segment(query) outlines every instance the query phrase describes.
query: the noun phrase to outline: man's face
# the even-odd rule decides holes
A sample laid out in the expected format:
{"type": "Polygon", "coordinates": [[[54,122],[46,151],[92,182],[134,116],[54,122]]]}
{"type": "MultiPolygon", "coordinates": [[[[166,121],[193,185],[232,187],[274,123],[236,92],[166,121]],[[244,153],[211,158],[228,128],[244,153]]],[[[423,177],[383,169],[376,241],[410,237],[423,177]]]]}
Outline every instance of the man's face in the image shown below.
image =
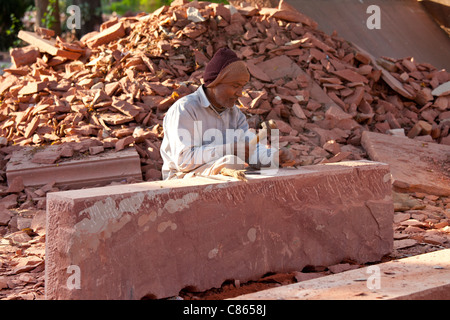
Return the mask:
{"type": "Polygon", "coordinates": [[[213,90],[216,103],[222,107],[229,108],[233,107],[238,99],[238,98],[242,96],[243,87],[244,87],[246,83],[233,82],[235,83],[221,83],[214,87],[213,90]]]}

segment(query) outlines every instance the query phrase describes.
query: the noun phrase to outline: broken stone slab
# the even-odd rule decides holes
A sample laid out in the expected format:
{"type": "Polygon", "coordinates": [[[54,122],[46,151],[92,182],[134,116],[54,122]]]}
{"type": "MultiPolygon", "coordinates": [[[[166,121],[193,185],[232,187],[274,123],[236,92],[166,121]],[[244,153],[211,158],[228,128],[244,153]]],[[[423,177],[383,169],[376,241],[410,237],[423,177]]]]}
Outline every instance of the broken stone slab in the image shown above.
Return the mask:
{"type": "Polygon", "coordinates": [[[269,76],[261,69],[250,61],[248,61],[247,64],[248,69],[250,74],[254,77],[258,79],[266,82],[270,82],[271,80],[269,76]]]}
{"type": "Polygon", "coordinates": [[[323,106],[327,109],[331,106],[341,109],[330,97],[318,83],[313,79],[305,72],[301,69],[299,70],[300,75],[297,79],[301,78],[304,82],[304,87],[309,93],[311,98],[313,98],[317,103],[319,108],[323,106]]]}
{"type": "Polygon", "coordinates": [[[382,162],[389,164],[392,175],[392,181],[394,189],[398,191],[417,192],[422,192],[435,195],[446,196],[450,196],[450,177],[445,165],[450,160],[450,146],[428,142],[423,142],[403,137],[394,136],[366,131],[362,133],[361,143],[367,152],[371,160],[382,162]]]}
{"type": "Polygon", "coordinates": [[[88,45],[94,48],[103,44],[105,44],[122,37],[125,36],[125,31],[123,22],[118,22],[103,30],[102,31],[91,38],[87,40],[88,45]]]}
{"type": "Polygon", "coordinates": [[[8,225],[8,224],[11,219],[13,215],[9,210],[2,206],[0,206],[0,226],[8,225]]]}
{"type": "Polygon", "coordinates": [[[33,94],[43,90],[48,86],[48,82],[46,81],[40,81],[38,82],[30,82],[21,88],[19,92],[17,92],[21,95],[33,94]]]}
{"type": "Polygon", "coordinates": [[[267,15],[279,19],[291,22],[300,22],[307,25],[311,26],[316,29],[317,23],[310,18],[299,12],[295,8],[288,4],[283,1],[280,1],[278,8],[272,8],[264,7],[259,10],[260,15],[267,15]]]}
{"type": "Polygon", "coordinates": [[[446,249],[374,265],[314,279],[236,297],[231,300],[325,300],[430,300],[450,300],[450,249],[446,249]]]}
{"type": "Polygon", "coordinates": [[[255,65],[269,77],[272,82],[278,79],[287,77],[288,78],[295,79],[298,75],[302,74],[301,68],[291,59],[285,55],[280,55],[282,56],[277,56],[269,60],[260,63],[255,65]]]}
{"type": "Polygon", "coordinates": [[[364,54],[371,59],[372,64],[376,70],[380,70],[382,74],[381,76],[386,83],[395,91],[404,97],[410,99],[414,99],[415,97],[416,96],[405,89],[400,81],[399,81],[389,73],[389,71],[385,69],[382,64],[378,63],[374,56],[369,53],[357,45],[353,43],[352,45],[360,52],[364,54]]]}
{"type": "Polygon", "coordinates": [[[27,47],[18,48],[14,48],[10,50],[10,53],[11,59],[15,67],[19,67],[33,63],[40,57],[40,53],[38,49],[36,47],[32,46],[25,46],[27,47]]]}
{"type": "Polygon", "coordinates": [[[376,261],[393,249],[393,209],[389,169],[388,165],[367,161],[350,161],[339,163],[269,171],[262,171],[260,175],[248,176],[248,183],[221,176],[149,182],[51,193],[47,194],[46,275],[46,299],[140,299],[144,297],[162,298],[177,295],[185,286],[201,291],[220,286],[226,279],[238,279],[244,282],[257,279],[269,272],[288,272],[301,270],[307,265],[334,265],[347,258],[360,263],[376,261]],[[79,289],[71,290],[77,278],[74,269],[81,280],[79,289]]]}
{"type": "Polygon", "coordinates": [[[447,81],[436,88],[430,93],[434,96],[440,96],[449,95],[450,93],[450,81],[447,81]]]}
{"type": "Polygon", "coordinates": [[[356,72],[349,69],[343,69],[345,70],[340,70],[332,72],[331,73],[340,77],[350,82],[357,82],[368,83],[368,79],[365,77],[361,75],[356,72]]]}
{"type": "Polygon", "coordinates": [[[120,181],[131,178],[142,181],[142,176],[139,156],[134,148],[129,148],[116,153],[112,150],[94,156],[81,154],[77,157],[62,159],[58,162],[37,163],[33,161],[39,153],[46,153],[57,154],[60,146],[54,145],[42,149],[38,149],[31,147],[27,147],[13,152],[11,158],[7,164],[6,171],[7,180],[11,181],[20,176],[22,177],[23,185],[27,187],[43,186],[50,182],[54,181],[56,186],[65,186],[73,188],[107,184],[114,181],[120,181]]]}
{"type": "Polygon", "coordinates": [[[55,46],[57,40],[51,39],[45,39],[33,32],[28,31],[20,30],[17,36],[22,40],[32,45],[37,47],[42,52],[46,52],[54,56],[58,56],[73,60],[78,59],[81,55],[81,53],[74,52],[66,50],[63,50],[55,46]]]}

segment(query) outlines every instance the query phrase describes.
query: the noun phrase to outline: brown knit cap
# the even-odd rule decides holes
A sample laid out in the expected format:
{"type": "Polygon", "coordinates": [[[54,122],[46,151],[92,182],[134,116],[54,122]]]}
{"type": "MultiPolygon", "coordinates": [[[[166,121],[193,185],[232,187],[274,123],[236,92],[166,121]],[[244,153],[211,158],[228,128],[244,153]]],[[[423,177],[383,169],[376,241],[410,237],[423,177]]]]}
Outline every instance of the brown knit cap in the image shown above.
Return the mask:
{"type": "Polygon", "coordinates": [[[214,81],[207,85],[207,87],[213,87],[219,84],[224,83],[240,83],[244,85],[249,81],[250,77],[249,73],[245,64],[243,61],[237,61],[230,64],[223,69],[222,70],[214,81]]]}
{"type": "Polygon", "coordinates": [[[236,54],[232,50],[228,48],[220,48],[216,53],[206,67],[203,77],[206,87],[213,87],[220,83],[228,83],[241,82],[245,83],[249,81],[250,77],[248,70],[244,62],[238,58],[236,54]]]}

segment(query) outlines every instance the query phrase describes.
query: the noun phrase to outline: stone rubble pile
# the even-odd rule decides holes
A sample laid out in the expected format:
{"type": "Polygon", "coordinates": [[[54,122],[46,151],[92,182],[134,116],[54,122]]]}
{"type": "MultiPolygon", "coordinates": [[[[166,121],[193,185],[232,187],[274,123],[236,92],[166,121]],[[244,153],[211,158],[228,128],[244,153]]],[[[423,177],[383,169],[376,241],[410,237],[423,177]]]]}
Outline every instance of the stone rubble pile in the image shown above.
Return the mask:
{"type": "MultiPolygon", "coordinates": [[[[194,91],[201,83],[201,76],[205,65],[219,47],[228,46],[247,62],[252,78],[240,100],[242,110],[247,116],[251,127],[257,129],[263,120],[275,119],[282,134],[280,143],[291,146],[299,165],[365,157],[365,152],[360,146],[361,132],[367,130],[385,133],[389,131],[425,141],[449,144],[450,110],[449,73],[425,63],[416,64],[413,58],[395,59],[383,58],[377,62],[367,53],[334,34],[329,36],[319,30],[315,22],[283,2],[276,8],[233,7],[207,2],[186,2],[179,0],[148,14],[111,20],[102,24],[100,32],[94,32],[73,43],[51,38],[43,30],[39,33],[22,32],[21,38],[29,42],[31,46],[12,50],[13,67],[8,69],[0,79],[0,94],[2,101],[0,112],[0,128],[3,146],[59,144],[68,142],[90,140],[86,145],[120,149],[133,144],[141,156],[143,172],[147,179],[157,179],[162,163],[159,153],[164,113],[177,99],[194,91]]],[[[2,154],[10,152],[11,148],[3,149],[2,154]]]]}

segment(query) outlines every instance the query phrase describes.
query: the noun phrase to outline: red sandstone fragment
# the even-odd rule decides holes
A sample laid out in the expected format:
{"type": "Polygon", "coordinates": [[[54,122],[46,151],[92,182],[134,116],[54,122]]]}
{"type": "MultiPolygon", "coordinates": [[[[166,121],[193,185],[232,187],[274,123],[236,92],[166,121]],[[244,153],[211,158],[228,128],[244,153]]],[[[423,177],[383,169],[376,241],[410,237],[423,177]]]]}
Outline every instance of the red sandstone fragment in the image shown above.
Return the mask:
{"type": "Polygon", "coordinates": [[[18,35],[19,38],[34,46],[38,47],[40,51],[49,53],[54,56],[58,56],[67,58],[73,60],[77,59],[82,55],[79,53],[73,52],[65,50],[62,50],[55,46],[56,41],[52,39],[51,40],[45,39],[41,37],[35,33],[21,30],[18,35]]]}
{"type": "Polygon", "coordinates": [[[120,86],[120,83],[118,82],[111,82],[113,83],[109,83],[105,84],[105,91],[107,95],[111,97],[120,86]]]}
{"type": "Polygon", "coordinates": [[[326,110],[325,117],[328,119],[332,119],[336,121],[344,120],[347,119],[351,119],[352,117],[351,115],[345,112],[341,109],[335,106],[330,106],[327,111],[326,110]]]}
{"type": "Polygon", "coordinates": [[[130,136],[123,138],[117,141],[115,145],[115,150],[118,151],[122,150],[129,145],[133,143],[134,143],[134,137],[130,136]]]}
{"type": "Polygon", "coordinates": [[[8,193],[15,193],[22,192],[24,189],[24,185],[22,176],[16,176],[8,185],[8,189],[5,191],[8,193]]]}
{"type": "Polygon", "coordinates": [[[307,119],[307,118],[303,110],[299,104],[298,103],[294,103],[292,106],[292,111],[294,112],[295,116],[299,118],[300,119],[307,119]]]}
{"type": "MultiPolygon", "coordinates": [[[[115,181],[119,181],[130,178],[138,180],[142,180],[139,157],[132,147],[117,153],[112,150],[103,152],[99,155],[78,157],[73,159],[67,158],[62,161],[55,163],[61,151],[61,145],[46,146],[44,150],[35,150],[31,147],[27,147],[12,153],[11,161],[8,162],[6,169],[6,174],[8,181],[13,181],[16,177],[21,176],[25,187],[29,187],[42,186],[48,184],[48,186],[40,188],[43,193],[48,192],[54,185],[77,188],[95,185],[103,185],[115,181]],[[32,161],[38,159],[38,163],[32,161]]],[[[97,145],[89,139],[72,145],[78,152],[82,153],[97,145]]]]}
{"type": "Polygon", "coordinates": [[[290,58],[285,55],[281,55],[283,56],[278,56],[271,59],[258,64],[257,66],[261,71],[262,69],[267,76],[273,81],[284,77],[288,77],[292,79],[296,78],[296,77],[302,73],[300,67],[290,58]]]}
{"type": "Polygon", "coordinates": [[[5,78],[2,79],[0,83],[0,95],[2,94],[12,86],[18,81],[18,78],[14,75],[10,75],[5,78]]]}
{"type": "Polygon", "coordinates": [[[37,82],[30,82],[25,85],[18,93],[21,95],[24,95],[36,93],[43,90],[44,89],[48,86],[48,82],[46,81],[41,81],[37,82]]]}
{"type": "Polygon", "coordinates": [[[372,61],[371,60],[369,56],[361,52],[357,52],[355,55],[355,59],[361,62],[362,63],[367,65],[368,64],[372,61]]]}
{"type": "Polygon", "coordinates": [[[444,163],[447,159],[447,155],[450,154],[450,146],[434,143],[425,143],[404,137],[400,137],[371,132],[365,131],[362,134],[361,142],[371,159],[389,164],[392,175],[393,185],[397,190],[411,192],[425,192],[429,194],[440,195],[450,195],[450,180],[444,172],[445,168],[433,165],[433,163],[444,163]],[[429,170],[431,165],[434,170],[429,170]],[[395,153],[391,152],[395,149],[395,153]]]}
{"type": "Polygon", "coordinates": [[[450,81],[447,81],[436,88],[430,93],[434,96],[442,96],[449,95],[450,93],[450,81]]]}
{"type": "Polygon", "coordinates": [[[258,79],[266,82],[270,82],[271,80],[271,78],[260,68],[251,62],[249,61],[247,61],[247,66],[249,71],[252,76],[258,79]]]}
{"type": "Polygon", "coordinates": [[[104,151],[104,147],[102,146],[93,146],[89,148],[89,152],[91,155],[95,155],[100,153],[104,151]]]}
{"type": "Polygon", "coordinates": [[[122,22],[117,22],[119,23],[114,24],[108,28],[102,31],[93,37],[87,40],[87,44],[91,47],[93,48],[110,42],[125,35],[125,31],[124,26],[122,22]]]}
{"type": "Polygon", "coordinates": [[[121,100],[117,99],[114,97],[113,101],[112,106],[124,114],[130,117],[134,117],[138,115],[139,113],[144,111],[143,108],[133,105],[127,101],[125,100],[121,100]]]}
{"type": "Polygon", "coordinates": [[[425,135],[430,134],[432,129],[432,125],[425,121],[421,120],[415,124],[407,134],[408,138],[413,138],[419,135],[425,135]]]}
{"type": "Polygon", "coordinates": [[[345,69],[345,70],[336,71],[332,72],[334,74],[348,81],[353,82],[359,82],[368,83],[368,79],[365,77],[349,69],[345,69]]]}
{"type": "MultiPolygon", "coordinates": [[[[233,298],[235,300],[343,300],[351,298],[355,300],[450,300],[450,248],[396,260],[361,268],[357,265],[347,265],[345,269],[358,269],[341,272],[343,264],[329,267],[332,272],[340,272],[335,274],[326,276],[311,280],[302,278],[299,280],[309,280],[286,286],[282,286],[233,298]],[[374,282],[368,286],[367,275],[373,273],[375,267],[382,276],[382,284],[378,287],[374,282]]],[[[418,241],[411,239],[403,239],[394,242],[404,242],[398,247],[415,245],[418,241]]],[[[425,242],[441,245],[443,241],[438,237],[429,237],[425,242]]]]}
{"type": "Polygon", "coordinates": [[[49,151],[43,150],[45,151],[38,151],[33,157],[31,161],[34,163],[43,164],[52,164],[56,162],[60,157],[60,152],[56,151],[49,151]]]}
{"type": "Polygon", "coordinates": [[[39,51],[36,47],[32,46],[25,46],[27,47],[19,48],[15,48],[10,50],[10,54],[12,62],[14,63],[15,67],[21,67],[19,66],[29,65],[35,62],[40,55],[39,51]]]}
{"type": "Polygon", "coordinates": [[[24,135],[24,137],[27,138],[31,137],[32,135],[38,127],[39,123],[39,117],[34,117],[31,121],[27,126],[24,135]]]}
{"type": "Polygon", "coordinates": [[[53,30],[41,27],[35,26],[35,29],[34,29],[37,35],[41,36],[41,37],[49,39],[55,36],[55,31],[53,30]]]}

